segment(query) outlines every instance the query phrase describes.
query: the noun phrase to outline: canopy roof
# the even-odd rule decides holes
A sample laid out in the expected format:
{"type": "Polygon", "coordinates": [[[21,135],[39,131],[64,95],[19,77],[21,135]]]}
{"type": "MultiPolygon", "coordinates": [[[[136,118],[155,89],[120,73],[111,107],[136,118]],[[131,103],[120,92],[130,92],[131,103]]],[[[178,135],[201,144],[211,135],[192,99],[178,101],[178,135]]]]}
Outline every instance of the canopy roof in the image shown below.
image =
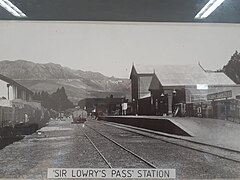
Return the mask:
{"type": "Polygon", "coordinates": [[[27,91],[28,93],[33,94],[33,92],[24,86],[20,84],[12,79],[10,79],[10,78],[5,76],[1,74],[0,75],[0,80],[4,81],[10,84],[10,85],[14,85],[18,87],[27,91]]]}

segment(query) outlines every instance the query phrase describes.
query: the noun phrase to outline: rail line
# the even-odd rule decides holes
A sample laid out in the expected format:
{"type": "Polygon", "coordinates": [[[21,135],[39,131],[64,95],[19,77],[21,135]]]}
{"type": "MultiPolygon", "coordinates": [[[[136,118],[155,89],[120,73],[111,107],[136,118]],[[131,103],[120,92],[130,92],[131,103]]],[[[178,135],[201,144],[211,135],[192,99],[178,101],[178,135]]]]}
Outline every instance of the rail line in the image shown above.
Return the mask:
{"type": "Polygon", "coordinates": [[[101,152],[90,138],[82,129],[81,130],[83,133],[85,137],[86,137],[96,150],[105,162],[109,168],[113,168],[112,167],[111,165],[101,152]]]}
{"type": "MultiPolygon", "coordinates": [[[[114,140],[105,135],[97,130],[88,125],[85,124],[85,126],[97,133],[109,141],[113,143],[119,147],[124,150],[138,159],[139,159],[150,167],[156,169],[157,167],[153,164],[142,157],[138,155],[132,151],[120,144],[114,140]]],[[[96,150],[100,155],[105,162],[108,166],[109,168],[113,168],[111,164],[104,156],[98,148],[91,139],[84,131],[84,130],[81,129],[84,135],[90,142],[96,150]]]]}
{"type": "Polygon", "coordinates": [[[173,137],[162,135],[156,132],[150,132],[141,128],[133,127],[131,127],[125,125],[113,123],[115,124],[113,124],[91,121],[92,122],[117,128],[127,131],[144,136],[151,138],[157,139],[164,142],[171,144],[172,144],[186,148],[201,152],[216,156],[224,159],[229,160],[236,162],[240,162],[240,152],[238,151],[225,148],[218,147],[213,145],[210,145],[202,143],[173,137]],[[213,149],[214,150],[222,151],[222,153],[217,153],[219,154],[213,153],[213,149]],[[230,154],[230,157],[225,155],[222,155],[222,154],[227,153],[230,154]],[[234,158],[233,156],[234,154],[238,156],[239,156],[239,158],[234,158]],[[185,144],[181,143],[181,144],[178,142],[177,141],[185,142],[185,144]],[[156,135],[160,137],[152,137],[156,135]],[[205,150],[207,149],[212,149],[210,150],[205,150]],[[199,148],[195,147],[198,146],[199,148]],[[165,139],[162,138],[167,138],[165,139]]]}

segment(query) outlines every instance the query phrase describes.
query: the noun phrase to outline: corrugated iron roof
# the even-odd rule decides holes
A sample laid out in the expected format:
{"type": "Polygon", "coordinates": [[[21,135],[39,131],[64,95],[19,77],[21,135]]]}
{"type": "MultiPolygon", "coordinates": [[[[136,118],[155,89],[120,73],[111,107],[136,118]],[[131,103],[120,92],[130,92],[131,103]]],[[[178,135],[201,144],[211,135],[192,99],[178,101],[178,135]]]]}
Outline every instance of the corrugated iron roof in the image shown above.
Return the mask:
{"type": "Polygon", "coordinates": [[[136,70],[138,74],[151,73],[155,71],[156,75],[163,86],[176,86],[195,85],[199,84],[218,85],[235,85],[235,84],[228,76],[221,72],[210,72],[206,71],[196,64],[197,65],[171,65],[153,66],[149,65],[145,66],[139,65],[134,65],[136,70]]]}
{"type": "Polygon", "coordinates": [[[33,92],[24,86],[20,84],[12,79],[5,76],[1,74],[0,75],[0,79],[10,84],[12,84],[18,87],[22,87],[20,88],[24,89],[30,93],[33,94],[33,92]]]}

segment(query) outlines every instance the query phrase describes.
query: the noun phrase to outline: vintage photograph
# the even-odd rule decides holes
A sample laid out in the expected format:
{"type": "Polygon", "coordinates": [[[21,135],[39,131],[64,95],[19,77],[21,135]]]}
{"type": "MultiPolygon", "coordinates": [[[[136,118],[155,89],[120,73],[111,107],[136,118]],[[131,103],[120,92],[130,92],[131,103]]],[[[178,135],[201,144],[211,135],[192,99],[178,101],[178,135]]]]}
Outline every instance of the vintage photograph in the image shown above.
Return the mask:
{"type": "Polygon", "coordinates": [[[207,23],[153,22],[63,21],[32,21],[0,20],[0,178],[42,179],[47,178],[94,178],[146,179],[151,178],[203,179],[231,179],[240,178],[240,24],[207,23]]]}

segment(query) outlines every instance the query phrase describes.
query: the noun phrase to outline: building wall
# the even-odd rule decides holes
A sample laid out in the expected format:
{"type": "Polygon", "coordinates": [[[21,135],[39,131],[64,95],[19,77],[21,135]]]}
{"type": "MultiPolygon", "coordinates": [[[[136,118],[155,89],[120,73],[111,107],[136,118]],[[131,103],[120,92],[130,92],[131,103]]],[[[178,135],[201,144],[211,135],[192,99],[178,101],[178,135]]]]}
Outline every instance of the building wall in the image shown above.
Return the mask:
{"type": "Polygon", "coordinates": [[[138,92],[139,94],[138,89],[139,85],[139,81],[137,76],[133,76],[131,80],[131,88],[132,94],[131,92],[132,96],[132,100],[135,101],[133,100],[137,101],[139,97],[138,92]]]}
{"type": "Polygon", "coordinates": [[[149,88],[152,78],[152,76],[139,76],[138,81],[138,95],[139,99],[141,98],[145,98],[151,95],[150,94],[149,88]]]}
{"type": "Polygon", "coordinates": [[[0,96],[1,98],[4,97],[7,99],[8,98],[8,94],[7,83],[1,80],[0,81],[0,96]]]}
{"type": "Polygon", "coordinates": [[[185,88],[181,86],[165,86],[164,88],[163,86],[165,96],[167,96],[167,103],[168,105],[167,110],[168,114],[172,114],[174,110],[174,106],[178,103],[185,103],[186,101],[185,88]],[[175,90],[175,94],[173,93],[175,90]]]}
{"type": "Polygon", "coordinates": [[[173,94],[173,90],[172,90],[166,89],[168,90],[164,90],[164,94],[167,94],[168,100],[168,114],[172,114],[173,110],[172,108],[173,94]]]}
{"type": "Polygon", "coordinates": [[[9,100],[13,100],[15,97],[14,93],[14,89],[17,87],[14,86],[10,86],[9,89],[9,100]]]}
{"type": "Polygon", "coordinates": [[[13,98],[14,99],[18,98],[17,97],[17,87],[15,86],[11,86],[13,98]]]}
{"type": "Polygon", "coordinates": [[[146,97],[148,98],[139,99],[139,113],[137,114],[142,115],[152,115],[151,106],[151,97],[146,97]]]}
{"type": "MultiPolygon", "coordinates": [[[[9,100],[18,99],[28,100],[32,100],[32,95],[24,89],[20,87],[16,87],[15,85],[11,85],[10,87],[9,85],[9,100]]],[[[2,80],[0,80],[0,98],[5,97],[7,100],[8,98],[8,89],[7,84],[10,84],[2,80]]]]}
{"type": "MultiPolygon", "coordinates": [[[[5,97],[7,100],[8,98],[8,89],[7,85],[8,83],[4,81],[0,80],[0,98],[5,97]]],[[[9,100],[13,100],[15,98],[14,94],[14,90],[15,86],[9,86],[9,100]]]]}

